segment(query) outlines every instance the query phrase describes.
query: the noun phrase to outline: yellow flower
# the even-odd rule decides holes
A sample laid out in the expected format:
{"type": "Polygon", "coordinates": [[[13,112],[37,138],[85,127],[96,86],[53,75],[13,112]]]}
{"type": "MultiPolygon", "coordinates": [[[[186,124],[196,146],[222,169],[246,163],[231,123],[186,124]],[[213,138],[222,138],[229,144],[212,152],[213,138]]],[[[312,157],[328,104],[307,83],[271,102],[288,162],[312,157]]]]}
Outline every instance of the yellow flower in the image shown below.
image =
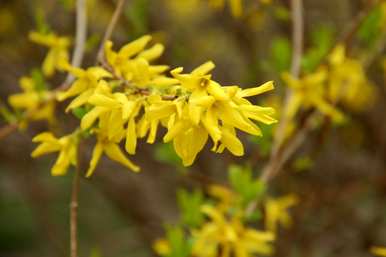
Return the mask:
{"type": "Polygon", "coordinates": [[[121,150],[117,142],[111,141],[110,141],[102,135],[98,137],[98,141],[95,147],[94,148],[92,155],[92,159],[91,159],[89,168],[87,172],[86,177],[90,177],[93,173],[103,153],[105,153],[110,159],[115,161],[123,165],[129,169],[135,172],[139,172],[140,168],[130,161],[121,150]]]}
{"type": "Polygon", "coordinates": [[[42,90],[41,91],[37,90],[35,83],[33,79],[29,77],[22,77],[19,82],[23,92],[9,96],[8,101],[13,108],[25,111],[26,113],[26,119],[33,120],[47,120],[52,123],[55,119],[54,116],[55,104],[52,93],[48,91],[42,90]]]}
{"type": "Polygon", "coordinates": [[[162,75],[162,73],[168,69],[168,66],[164,65],[150,65],[149,63],[159,57],[163,53],[164,49],[163,45],[159,44],[156,44],[150,48],[145,50],[146,45],[150,42],[152,36],[146,35],[124,46],[117,52],[112,50],[113,43],[109,40],[105,45],[105,55],[108,63],[114,71],[115,75],[132,83],[137,87],[154,86],[170,86],[177,82],[173,79],[162,75]]]}
{"type": "Polygon", "coordinates": [[[275,199],[270,198],[266,200],[265,207],[265,219],[266,229],[273,232],[277,232],[277,226],[280,224],[286,227],[290,226],[292,222],[290,217],[288,213],[288,209],[297,203],[298,200],[296,196],[292,195],[289,195],[275,199]]]}
{"type": "Polygon", "coordinates": [[[232,256],[239,257],[252,256],[256,254],[268,255],[272,253],[272,248],[270,244],[275,238],[273,233],[264,231],[261,231],[245,227],[239,216],[235,215],[228,220],[223,213],[212,207],[207,205],[203,205],[202,210],[211,220],[206,223],[198,230],[194,230],[192,233],[194,240],[192,251],[193,256],[208,257],[217,257],[220,250],[222,257],[227,257],[232,256]]]}
{"type": "Polygon", "coordinates": [[[372,254],[379,256],[386,256],[386,248],[384,247],[372,247],[371,250],[370,250],[372,254]]]}
{"type": "Polygon", "coordinates": [[[104,69],[100,67],[91,67],[86,70],[80,69],[81,68],[71,67],[67,62],[64,66],[64,69],[73,75],[76,79],[68,90],[64,92],[60,92],[57,97],[60,102],[68,98],[76,96],[71,102],[66,109],[66,111],[73,109],[86,104],[89,98],[95,91],[99,84],[101,87],[108,87],[106,82],[102,81],[102,79],[113,77],[109,72],[104,69]],[[98,83],[101,81],[101,84],[98,83]]]}
{"type": "Polygon", "coordinates": [[[353,110],[359,111],[364,110],[370,106],[375,97],[375,88],[368,80],[361,62],[355,59],[348,58],[345,53],[345,47],[342,45],[338,45],[333,51],[329,57],[329,61],[328,96],[331,102],[335,103],[340,102],[353,110]]]}
{"type": "Polygon", "coordinates": [[[153,248],[156,253],[161,256],[166,256],[170,254],[170,247],[169,242],[165,239],[157,239],[153,245],[153,248]]]}
{"type": "Polygon", "coordinates": [[[292,95],[289,102],[288,107],[284,114],[290,120],[292,120],[300,108],[309,108],[313,107],[322,113],[333,118],[337,122],[343,121],[343,114],[335,108],[332,104],[327,101],[326,88],[326,82],[328,74],[325,69],[320,69],[314,73],[309,74],[299,79],[294,77],[288,73],[284,73],[282,77],[284,81],[292,90],[292,95]]]}
{"type": "Polygon", "coordinates": [[[167,126],[168,131],[164,138],[164,142],[173,141],[176,152],[182,159],[185,166],[191,165],[195,159],[198,152],[202,150],[208,138],[208,134],[212,138],[214,145],[211,150],[220,153],[225,149],[227,149],[236,156],[240,156],[244,154],[243,146],[241,142],[237,137],[235,128],[239,129],[253,135],[261,136],[261,132],[258,126],[250,120],[255,120],[267,124],[271,124],[277,121],[270,116],[275,112],[272,108],[256,106],[244,98],[257,95],[273,89],[273,82],[268,82],[261,86],[242,90],[237,86],[224,87],[211,79],[211,75],[207,75],[214,67],[213,62],[207,62],[195,69],[189,74],[182,74],[182,68],[178,68],[171,71],[171,74],[180,82],[182,91],[186,94],[175,100],[175,109],[170,112],[176,112],[169,121],[167,126]]]}
{"type": "Polygon", "coordinates": [[[217,209],[222,212],[225,212],[234,205],[237,200],[238,197],[229,189],[223,186],[219,185],[210,185],[208,192],[209,195],[219,200],[219,202],[216,206],[217,209]]]}
{"type": "Polygon", "coordinates": [[[43,34],[36,32],[30,32],[29,36],[30,40],[38,44],[48,47],[49,51],[46,56],[42,67],[43,73],[47,76],[52,76],[55,70],[61,69],[64,63],[68,61],[68,48],[70,44],[69,38],[65,37],[59,37],[53,33],[47,34],[43,34]]]}
{"type": "Polygon", "coordinates": [[[42,155],[54,152],[59,152],[59,155],[54,165],[51,170],[51,174],[54,176],[62,175],[66,174],[67,170],[70,165],[76,165],[77,161],[77,150],[78,140],[76,135],[72,134],[62,137],[58,139],[50,132],[43,132],[33,138],[32,142],[38,142],[41,144],[32,152],[31,156],[34,158],[38,157],[42,155]]]}
{"type": "MultiPolygon", "coordinates": [[[[97,137],[97,143],[94,148],[90,162],[89,168],[87,172],[86,177],[90,177],[93,173],[103,153],[105,153],[110,159],[115,161],[123,165],[129,169],[135,172],[139,172],[140,168],[133,163],[127,158],[118,145],[124,136],[124,130],[122,129],[115,133],[113,137],[111,138],[108,137],[108,132],[110,120],[110,116],[106,113],[101,116],[99,122],[99,127],[93,131],[97,137]]],[[[98,107],[93,108],[97,109],[98,107]]]]}

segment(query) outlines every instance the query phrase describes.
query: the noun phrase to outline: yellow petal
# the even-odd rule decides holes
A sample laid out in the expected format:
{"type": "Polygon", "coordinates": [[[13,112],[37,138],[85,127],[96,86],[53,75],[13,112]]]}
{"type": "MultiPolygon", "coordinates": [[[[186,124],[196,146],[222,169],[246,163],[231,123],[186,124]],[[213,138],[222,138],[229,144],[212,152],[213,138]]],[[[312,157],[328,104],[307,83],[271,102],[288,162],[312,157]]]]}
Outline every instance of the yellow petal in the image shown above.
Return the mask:
{"type": "Polygon", "coordinates": [[[195,126],[182,133],[178,135],[174,138],[173,143],[175,150],[177,154],[182,160],[184,166],[190,166],[194,161],[198,153],[202,150],[206,143],[208,136],[206,130],[199,126],[195,126]]]}
{"type": "Polygon", "coordinates": [[[212,81],[211,80],[208,86],[207,85],[207,90],[209,94],[213,96],[216,100],[223,101],[227,100],[229,98],[227,94],[226,94],[224,90],[221,86],[221,85],[216,82],[212,81]]]}
{"type": "Polygon", "coordinates": [[[147,143],[152,144],[154,143],[156,138],[159,121],[157,120],[155,120],[150,123],[150,131],[149,135],[147,139],[147,143]]]}
{"type": "Polygon", "coordinates": [[[94,107],[92,110],[85,114],[81,121],[81,126],[82,130],[85,130],[92,126],[93,124],[100,115],[107,111],[107,109],[103,107],[94,107]]]}
{"type": "Polygon", "coordinates": [[[192,71],[192,74],[200,76],[202,76],[208,73],[215,68],[215,64],[211,61],[209,61],[201,65],[192,71]]]}
{"type": "Polygon", "coordinates": [[[119,102],[114,99],[105,95],[96,93],[89,98],[88,102],[96,106],[100,106],[108,108],[115,108],[119,107],[119,102]]]}
{"type": "Polygon", "coordinates": [[[226,147],[233,155],[237,156],[241,156],[244,155],[244,149],[242,144],[240,140],[237,138],[235,130],[233,128],[229,128],[223,127],[221,130],[222,133],[221,142],[225,148],[226,147]]]}
{"type": "Polygon", "coordinates": [[[108,143],[104,146],[104,150],[107,156],[111,159],[125,166],[131,170],[135,172],[139,172],[140,170],[140,168],[134,164],[126,157],[117,144],[113,143],[108,143]]]}
{"type": "Polygon", "coordinates": [[[164,46],[161,44],[155,44],[154,46],[149,49],[142,52],[138,55],[139,58],[143,58],[147,60],[147,61],[151,61],[155,59],[156,59],[161,56],[164,50],[164,46]]]}
{"type": "Polygon", "coordinates": [[[119,56],[122,58],[126,59],[138,53],[144,49],[147,43],[151,40],[151,36],[147,35],[145,35],[129,43],[121,48],[119,52],[119,56]]]}
{"type": "Polygon", "coordinates": [[[35,158],[40,156],[46,154],[58,151],[60,151],[61,147],[61,145],[55,142],[45,142],[36,147],[35,150],[31,153],[31,157],[35,158]]]}
{"type": "Polygon", "coordinates": [[[136,125],[134,120],[133,118],[129,120],[127,130],[125,147],[126,151],[130,154],[135,154],[136,150],[137,139],[136,132],[136,125]]]}
{"type": "Polygon", "coordinates": [[[258,87],[255,87],[241,90],[237,95],[239,97],[248,97],[258,95],[274,89],[274,86],[273,81],[269,81],[258,87]]]}
{"type": "Polygon", "coordinates": [[[222,135],[218,125],[218,120],[216,116],[214,114],[212,109],[210,108],[209,108],[203,117],[202,122],[204,126],[208,132],[214,142],[215,147],[217,143],[221,138],[221,134],[222,135]]]}
{"type": "Polygon", "coordinates": [[[89,166],[89,168],[86,174],[86,177],[90,177],[93,173],[100,159],[103,152],[103,146],[101,142],[98,142],[94,148],[93,151],[91,160],[89,166]]]}

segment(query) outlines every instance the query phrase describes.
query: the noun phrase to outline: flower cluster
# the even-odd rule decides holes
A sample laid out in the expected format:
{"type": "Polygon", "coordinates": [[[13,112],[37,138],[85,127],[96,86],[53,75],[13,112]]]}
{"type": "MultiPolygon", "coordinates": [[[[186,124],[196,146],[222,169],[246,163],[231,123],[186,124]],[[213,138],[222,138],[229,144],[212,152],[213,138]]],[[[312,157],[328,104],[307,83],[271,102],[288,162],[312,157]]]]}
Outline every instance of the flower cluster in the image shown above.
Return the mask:
{"type": "Polygon", "coordinates": [[[61,66],[64,62],[68,60],[68,49],[70,45],[70,39],[66,37],[60,37],[53,33],[46,34],[42,34],[37,32],[31,32],[29,35],[30,40],[35,43],[42,45],[50,49],[46,56],[43,62],[42,69],[44,74],[49,77],[53,75],[56,70],[60,70],[61,66]]]}
{"type": "Polygon", "coordinates": [[[187,257],[191,256],[210,257],[222,256],[227,257],[232,256],[241,257],[245,256],[268,255],[273,254],[273,243],[276,237],[279,225],[287,226],[291,224],[291,219],[288,213],[289,208],[297,202],[297,198],[293,195],[284,196],[279,198],[264,197],[263,184],[257,180],[252,178],[250,170],[241,168],[231,167],[230,174],[230,182],[233,187],[226,187],[219,185],[211,185],[208,190],[208,198],[204,199],[202,195],[195,193],[180,192],[178,196],[182,214],[181,224],[167,230],[166,237],[155,241],[154,250],[161,256],[165,257],[176,256],[187,257]],[[264,209],[264,229],[256,229],[252,226],[262,220],[263,214],[258,209],[251,215],[246,207],[253,201],[260,199],[258,208],[264,209]],[[176,231],[181,231],[179,237],[184,239],[176,240],[176,231]]]}
{"type": "Polygon", "coordinates": [[[9,96],[8,101],[11,106],[18,112],[22,112],[23,116],[18,118],[19,122],[19,127],[22,128],[26,126],[28,121],[42,120],[46,120],[52,123],[54,121],[55,103],[55,97],[53,93],[39,86],[39,82],[36,78],[28,77],[22,77],[19,83],[21,88],[23,92],[14,94],[9,96]]]}
{"type": "Polygon", "coordinates": [[[67,111],[76,111],[80,109],[84,112],[80,124],[80,129],[96,136],[97,142],[93,152],[87,176],[92,174],[103,152],[110,158],[120,163],[134,171],[139,171],[139,167],[132,163],[120,149],[119,144],[124,140],[126,153],[133,155],[136,151],[137,139],[147,137],[147,143],[154,143],[160,126],[166,128],[167,132],[163,138],[164,143],[172,142],[175,150],[185,166],[192,165],[198,153],[202,150],[209,138],[213,141],[212,151],[220,153],[226,149],[236,156],[244,155],[243,145],[236,135],[236,129],[258,136],[263,135],[254,121],[271,124],[277,121],[270,116],[274,113],[273,108],[256,106],[245,98],[258,95],[273,89],[273,82],[268,82],[258,87],[243,89],[237,86],[222,86],[212,79],[210,72],[215,66],[212,62],[206,62],[195,69],[190,73],[183,73],[183,68],[177,68],[170,71],[171,76],[167,76],[165,72],[169,67],[165,65],[154,65],[150,63],[162,54],[164,47],[160,44],[156,44],[149,48],[145,48],[151,40],[151,36],[144,36],[124,46],[118,51],[113,51],[111,42],[105,43],[105,62],[100,66],[91,67],[87,69],[73,67],[63,59],[59,67],[72,74],[76,79],[67,91],[58,93],[57,98],[61,101],[73,98],[67,107],[67,111]]]}
{"type": "Polygon", "coordinates": [[[305,75],[298,79],[288,73],[284,73],[282,77],[284,81],[292,90],[292,95],[285,115],[291,120],[301,108],[314,108],[327,116],[331,117],[334,121],[339,122],[343,120],[343,114],[335,107],[338,103],[355,110],[364,110],[373,100],[375,87],[368,81],[361,63],[357,59],[348,58],[345,53],[345,49],[343,45],[338,45],[332,52],[328,59],[328,63],[319,67],[315,72],[305,75]]]}

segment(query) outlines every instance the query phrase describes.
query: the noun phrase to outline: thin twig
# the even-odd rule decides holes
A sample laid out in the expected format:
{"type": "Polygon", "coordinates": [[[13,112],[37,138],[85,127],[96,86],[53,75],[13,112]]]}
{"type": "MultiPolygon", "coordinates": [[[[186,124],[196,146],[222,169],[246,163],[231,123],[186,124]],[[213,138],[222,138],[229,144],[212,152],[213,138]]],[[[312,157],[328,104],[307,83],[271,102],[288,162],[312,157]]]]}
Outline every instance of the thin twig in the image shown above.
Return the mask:
{"type": "MultiPolygon", "coordinates": [[[[291,0],[292,18],[292,29],[293,51],[291,67],[291,72],[292,76],[297,77],[299,76],[301,67],[301,62],[303,50],[303,36],[304,32],[303,9],[303,5],[302,0],[291,0]]],[[[286,94],[282,110],[283,116],[277,128],[271,153],[271,156],[267,167],[274,167],[272,163],[276,163],[278,158],[279,150],[284,140],[285,136],[286,128],[289,121],[285,114],[292,97],[292,93],[291,89],[287,87],[286,94]]],[[[265,168],[261,176],[263,178],[268,178],[272,176],[268,174],[275,171],[271,168],[265,168]]]]}
{"type": "MultiPolygon", "coordinates": [[[[77,0],[76,5],[76,34],[75,45],[71,65],[74,67],[80,67],[84,56],[86,39],[87,39],[87,11],[86,0],[77,0]]],[[[69,86],[74,79],[74,76],[69,73],[67,76],[62,89],[64,89],[69,86]]]]}
{"type": "MultiPolygon", "coordinates": [[[[79,178],[79,174],[80,172],[78,168],[74,173],[73,183],[72,186],[72,190],[70,206],[70,243],[71,257],[77,257],[78,255],[78,242],[77,238],[78,230],[78,204],[79,184],[80,180],[79,178]]],[[[79,161],[77,165],[79,168],[79,161]]]]}
{"type": "Polygon", "coordinates": [[[98,62],[102,63],[104,59],[104,46],[107,40],[108,41],[110,39],[115,27],[122,12],[125,4],[126,2],[126,0],[118,0],[118,2],[115,10],[110,21],[106,30],[103,38],[100,44],[100,46],[97,55],[97,62],[98,62]]]}

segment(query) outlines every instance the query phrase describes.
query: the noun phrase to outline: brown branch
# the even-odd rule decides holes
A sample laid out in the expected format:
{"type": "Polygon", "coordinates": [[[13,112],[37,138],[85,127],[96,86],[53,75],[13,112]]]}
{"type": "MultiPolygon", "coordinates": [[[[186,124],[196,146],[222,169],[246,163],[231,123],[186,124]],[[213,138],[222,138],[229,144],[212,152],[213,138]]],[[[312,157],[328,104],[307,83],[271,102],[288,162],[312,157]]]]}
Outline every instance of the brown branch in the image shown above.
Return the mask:
{"type": "MultiPolygon", "coordinates": [[[[303,22],[303,5],[302,0],[291,0],[292,18],[292,30],[293,52],[291,66],[291,73],[294,77],[298,77],[300,73],[303,48],[304,20],[303,22]]],[[[272,168],[277,166],[272,164],[277,162],[278,157],[279,159],[279,150],[284,140],[286,128],[289,121],[285,114],[287,108],[290,102],[292,97],[292,93],[291,89],[287,87],[286,94],[282,110],[282,113],[284,113],[283,117],[280,121],[276,132],[269,162],[267,166],[262,173],[261,178],[269,178],[273,176],[270,174],[276,171],[272,168]]]]}
{"type": "MultiPolygon", "coordinates": [[[[76,34],[75,45],[71,65],[74,67],[80,67],[84,56],[86,39],[87,39],[87,11],[86,0],[77,0],[76,5],[76,34]]],[[[65,82],[60,88],[64,90],[74,81],[74,76],[69,73],[66,78],[65,82]]]]}
{"type": "MultiPolygon", "coordinates": [[[[70,206],[70,245],[71,257],[78,257],[78,242],[77,238],[78,224],[77,219],[78,221],[78,205],[79,183],[79,169],[77,168],[77,170],[75,170],[72,187],[72,190],[70,206]]],[[[79,167],[79,163],[76,166],[79,167]]]]}
{"type": "Polygon", "coordinates": [[[114,12],[106,30],[103,38],[100,44],[100,46],[97,55],[97,62],[98,62],[102,63],[104,59],[104,46],[107,40],[108,41],[110,39],[118,20],[121,14],[123,9],[126,2],[126,0],[118,0],[118,2],[114,12]]]}

